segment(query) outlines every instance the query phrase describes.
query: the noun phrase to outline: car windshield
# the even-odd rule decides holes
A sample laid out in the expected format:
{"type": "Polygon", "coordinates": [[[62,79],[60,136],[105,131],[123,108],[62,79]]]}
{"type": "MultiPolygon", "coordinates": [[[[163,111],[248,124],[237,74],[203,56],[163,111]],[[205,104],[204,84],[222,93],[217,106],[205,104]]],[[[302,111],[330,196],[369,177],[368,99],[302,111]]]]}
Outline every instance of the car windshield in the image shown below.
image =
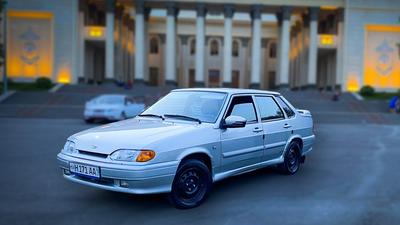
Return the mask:
{"type": "Polygon", "coordinates": [[[164,116],[165,115],[175,115],[174,118],[179,118],[178,115],[180,116],[189,117],[200,120],[202,122],[215,123],[220,111],[226,97],[225,93],[210,92],[202,91],[177,91],[170,93],[150,107],[141,114],[145,115],[148,114],[164,116]]]}
{"type": "Polygon", "coordinates": [[[115,104],[117,105],[124,104],[124,96],[112,95],[102,95],[104,96],[100,96],[94,99],[93,100],[94,103],[101,104],[115,104]]]}

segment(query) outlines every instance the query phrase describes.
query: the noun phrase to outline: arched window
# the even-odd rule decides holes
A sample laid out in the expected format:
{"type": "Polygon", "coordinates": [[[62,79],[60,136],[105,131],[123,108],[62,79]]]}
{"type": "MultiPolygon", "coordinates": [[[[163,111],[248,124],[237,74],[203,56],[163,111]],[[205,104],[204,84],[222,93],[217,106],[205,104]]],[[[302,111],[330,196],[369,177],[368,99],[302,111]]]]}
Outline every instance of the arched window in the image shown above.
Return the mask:
{"type": "Polygon", "coordinates": [[[276,43],[271,43],[270,46],[269,53],[269,57],[272,58],[276,58],[277,48],[276,43]]]}
{"type": "Polygon", "coordinates": [[[239,55],[239,46],[238,41],[234,40],[232,44],[232,56],[234,57],[238,57],[239,55]]]}
{"type": "Polygon", "coordinates": [[[159,50],[159,46],[158,41],[156,37],[152,37],[150,40],[150,53],[153,54],[158,54],[159,50]]]}
{"type": "Polygon", "coordinates": [[[190,55],[194,55],[196,51],[196,40],[194,39],[193,38],[190,42],[190,55]]]}
{"type": "Polygon", "coordinates": [[[217,40],[212,40],[210,46],[210,55],[219,55],[219,45],[217,40]]]}

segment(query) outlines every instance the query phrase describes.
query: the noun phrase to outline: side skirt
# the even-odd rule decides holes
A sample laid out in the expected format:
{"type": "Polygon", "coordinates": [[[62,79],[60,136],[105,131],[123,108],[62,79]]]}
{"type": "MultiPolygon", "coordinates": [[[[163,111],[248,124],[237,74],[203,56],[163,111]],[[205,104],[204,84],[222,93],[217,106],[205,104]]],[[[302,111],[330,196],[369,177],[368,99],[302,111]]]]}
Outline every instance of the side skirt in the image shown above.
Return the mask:
{"type": "Polygon", "coordinates": [[[226,178],[229,177],[233,176],[238,175],[256,170],[262,168],[273,165],[281,163],[285,160],[284,159],[281,155],[279,158],[274,159],[247,166],[239,168],[232,170],[227,171],[215,174],[213,178],[213,181],[216,182],[226,178]]]}

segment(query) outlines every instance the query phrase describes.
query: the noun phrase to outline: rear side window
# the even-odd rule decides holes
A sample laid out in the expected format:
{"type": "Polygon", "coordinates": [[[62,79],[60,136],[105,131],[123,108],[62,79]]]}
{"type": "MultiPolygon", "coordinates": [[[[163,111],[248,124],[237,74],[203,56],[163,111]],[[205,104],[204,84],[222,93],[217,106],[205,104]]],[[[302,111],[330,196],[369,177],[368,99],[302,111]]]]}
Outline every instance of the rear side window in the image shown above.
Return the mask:
{"type": "Polygon", "coordinates": [[[228,110],[226,118],[227,117],[231,115],[240,116],[244,118],[249,122],[255,122],[257,121],[257,117],[255,111],[255,109],[252,98],[251,96],[239,96],[233,98],[228,110]]]}
{"type": "Polygon", "coordinates": [[[288,117],[289,118],[290,118],[295,116],[295,112],[287,105],[285,101],[283,101],[281,97],[278,97],[276,98],[280,105],[283,109],[288,117]]]}
{"type": "Polygon", "coordinates": [[[264,96],[256,96],[256,98],[257,106],[258,106],[262,122],[263,121],[265,121],[277,119],[282,119],[284,118],[284,114],[275,101],[272,97],[264,96]]]}

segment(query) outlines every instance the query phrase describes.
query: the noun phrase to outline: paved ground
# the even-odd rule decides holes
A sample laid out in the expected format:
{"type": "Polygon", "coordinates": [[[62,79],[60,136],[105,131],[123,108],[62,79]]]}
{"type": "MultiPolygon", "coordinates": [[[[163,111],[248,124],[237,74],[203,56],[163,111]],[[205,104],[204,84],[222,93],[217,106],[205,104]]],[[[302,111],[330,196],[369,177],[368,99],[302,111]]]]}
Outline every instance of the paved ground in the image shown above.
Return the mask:
{"type": "Polygon", "coordinates": [[[176,210],[170,206],[163,195],[139,196],[109,192],[86,187],[66,181],[57,167],[55,158],[68,135],[89,127],[78,120],[52,119],[11,119],[1,118],[0,128],[3,132],[0,138],[3,147],[0,159],[1,182],[0,189],[0,224],[36,224],[40,225],[67,224],[137,224],[176,224],[323,224],[400,224],[400,182],[398,178],[400,150],[398,151],[400,130],[399,126],[368,125],[354,124],[318,124],[316,149],[309,157],[299,173],[294,176],[279,175],[270,168],[231,178],[216,184],[210,198],[199,208],[184,211],[176,210]]]}
{"type": "MultiPolygon", "coordinates": [[[[0,105],[0,141],[2,145],[0,159],[0,224],[9,225],[36,224],[40,225],[69,224],[183,224],[288,224],[301,225],[340,224],[369,225],[400,224],[400,182],[398,178],[400,151],[400,127],[395,116],[382,112],[375,106],[356,102],[347,95],[338,104],[330,102],[328,94],[299,92],[284,94],[296,104],[309,107],[316,116],[316,130],[317,140],[314,152],[309,156],[299,172],[293,176],[279,175],[269,168],[227,179],[216,184],[210,197],[203,205],[195,209],[182,211],[171,208],[164,195],[139,196],[109,192],[86,187],[63,180],[55,158],[68,136],[73,133],[90,127],[79,118],[79,109],[72,110],[76,115],[62,114],[63,107],[74,105],[61,103],[53,107],[57,116],[51,117],[49,112],[32,116],[16,115],[5,112],[4,105],[20,104],[25,105],[27,100],[17,95],[21,102],[10,99],[0,105]],[[358,105],[352,109],[351,104],[358,105]]],[[[37,103],[46,108],[49,104],[37,103]]],[[[43,93],[43,98],[52,98],[43,93]]]]}

